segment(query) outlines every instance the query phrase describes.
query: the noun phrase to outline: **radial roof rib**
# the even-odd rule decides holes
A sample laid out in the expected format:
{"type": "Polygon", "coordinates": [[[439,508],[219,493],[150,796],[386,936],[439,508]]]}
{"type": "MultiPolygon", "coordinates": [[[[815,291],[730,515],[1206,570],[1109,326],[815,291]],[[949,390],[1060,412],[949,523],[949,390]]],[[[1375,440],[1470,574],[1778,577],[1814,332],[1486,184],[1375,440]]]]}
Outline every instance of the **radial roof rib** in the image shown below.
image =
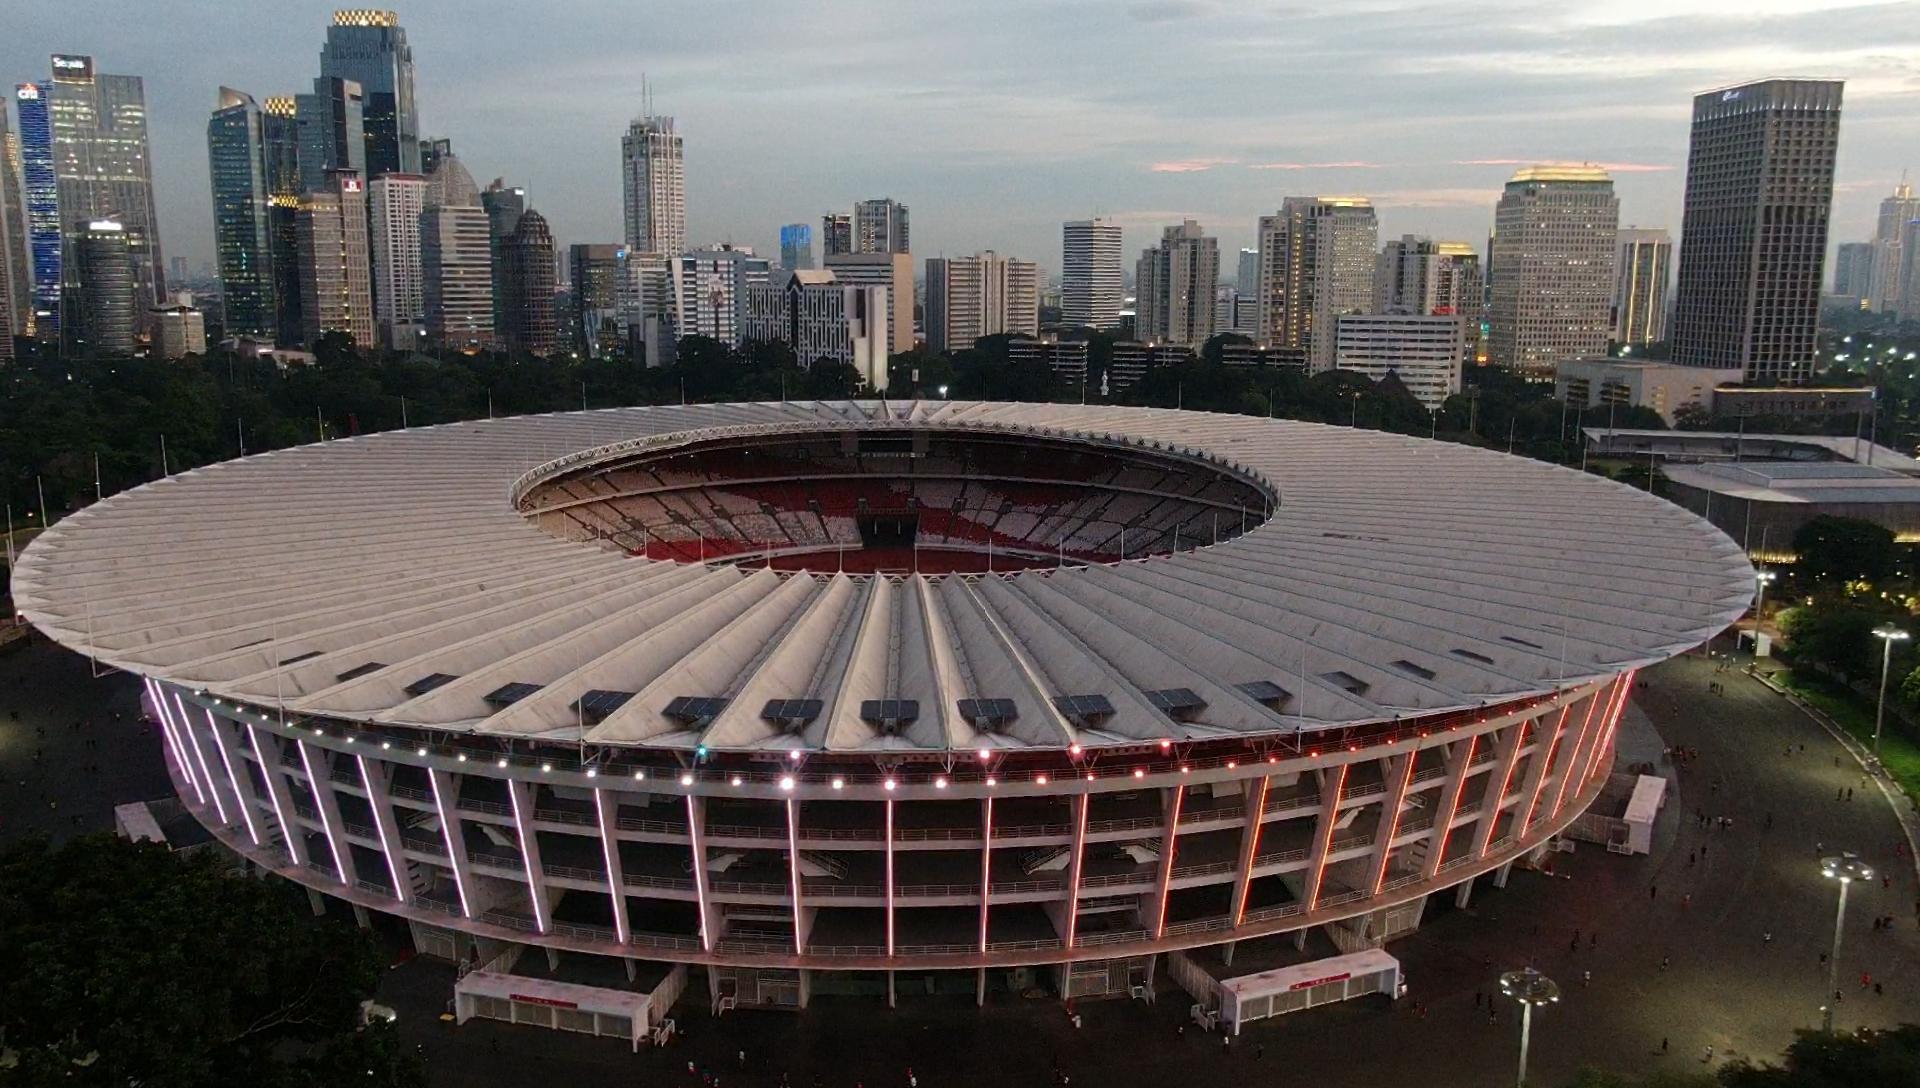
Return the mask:
{"type": "Polygon", "coordinates": [[[825,708],[835,703],[861,621],[879,579],[857,579],[838,574],[820,584],[820,590],[804,607],[798,618],[781,628],[763,660],[750,674],[743,671],[730,683],[729,702],[706,730],[705,743],[713,749],[776,748],[783,750],[820,748],[829,726],[825,708]],[[822,710],[792,730],[762,716],[771,701],[816,700],[822,710]]]}
{"type": "MultiPolygon", "coordinates": [[[[508,641],[488,662],[488,647],[477,643],[462,650],[477,663],[452,682],[377,714],[378,719],[448,726],[475,723],[485,732],[519,735],[537,734],[562,725],[578,725],[572,702],[589,689],[632,690],[671,663],[667,656],[698,642],[770,587],[764,582],[751,582],[736,570],[708,570],[702,576],[645,599],[612,616],[585,625],[545,643],[508,641]],[[485,696],[511,683],[542,684],[540,691],[503,709],[487,702],[485,696]]],[[[440,671],[463,662],[455,658],[443,661],[440,671]]]]}
{"type": "MultiPolygon", "coordinates": [[[[1282,723],[1278,715],[1242,692],[1234,684],[1263,680],[1277,682],[1273,667],[1192,625],[1192,620],[1205,621],[1204,616],[1152,611],[1084,580],[1027,577],[1008,580],[1007,588],[1021,594],[1111,666],[1133,689],[1144,692],[1188,688],[1206,702],[1189,723],[1167,721],[1166,732],[1177,737],[1196,726],[1208,732],[1239,733],[1275,729],[1282,723]]],[[[1187,613],[1202,611],[1188,605],[1187,613]]]]}
{"type": "Polygon", "coordinates": [[[270,668],[231,686],[236,697],[245,689],[259,695],[298,696],[297,705],[307,707],[309,696],[323,695],[327,702],[367,713],[389,709],[416,697],[405,689],[432,674],[458,677],[519,648],[541,645],[644,603],[668,589],[697,580],[695,571],[666,569],[637,574],[617,570],[611,575],[528,588],[511,596],[491,596],[486,607],[460,602],[406,616],[402,622],[360,624],[340,632],[339,645],[312,658],[291,662],[284,656],[278,674],[270,668]],[[382,663],[382,669],[364,671],[369,663],[382,663]]]}
{"type": "Polygon", "coordinates": [[[724,714],[735,702],[741,684],[762,668],[772,652],[793,637],[793,632],[828,583],[810,578],[785,578],[760,570],[748,579],[773,581],[774,587],[701,641],[679,654],[666,668],[636,690],[634,696],[592,730],[595,739],[690,747],[705,743],[716,715],[692,722],[677,719],[667,714],[677,699],[725,699],[719,713],[724,714]]]}
{"type": "Polygon", "coordinates": [[[897,733],[916,749],[940,750],[971,742],[971,727],[957,719],[956,710],[940,692],[930,638],[934,621],[927,613],[924,598],[925,581],[884,577],[870,579],[870,593],[850,638],[843,678],[823,718],[823,744],[830,750],[848,751],[886,745],[887,738],[881,725],[867,720],[862,711],[867,701],[910,700],[917,704],[912,719],[900,723],[897,733]]]}
{"type": "MultiPolygon", "coordinates": [[[[1112,711],[1094,716],[1078,715],[1076,734],[1101,733],[1114,740],[1155,741],[1175,734],[1174,723],[1157,709],[1112,663],[999,577],[971,582],[972,591],[991,609],[1001,631],[1036,678],[1047,684],[1049,697],[1104,696],[1112,711]]],[[[1168,652],[1180,652],[1180,647],[1168,646],[1168,652]]],[[[1077,716],[1062,712],[1070,722],[1077,716]]]]}
{"type": "Polygon", "coordinates": [[[799,614],[821,584],[811,578],[786,579],[764,569],[743,575],[740,590],[704,603],[663,630],[649,635],[640,654],[621,661],[610,677],[625,675],[618,683],[584,683],[578,674],[553,685],[550,700],[566,699],[568,707],[588,689],[631,691],[636,695],[589,730],[589,740],[612,743],[657,743],[693,747],[705,725],[673,720],[665,713],[675,698],[727,698],[734,680],[759,660],[772,634],[799,614]]]}
{"type": "Polygon", "coordinates": [[[1052,697],[1061,694],[982,595],[974,579],[950,578],[942,580],[933,593],[945,605],[945,617],[958,645],[963,646],[974,688],[971,699],[1012,699],[1017,716],[994,731],[1015,736],[1028,745],[1064,747],[1077,741],[1079,731],[1056,710],[1052,697]]]}

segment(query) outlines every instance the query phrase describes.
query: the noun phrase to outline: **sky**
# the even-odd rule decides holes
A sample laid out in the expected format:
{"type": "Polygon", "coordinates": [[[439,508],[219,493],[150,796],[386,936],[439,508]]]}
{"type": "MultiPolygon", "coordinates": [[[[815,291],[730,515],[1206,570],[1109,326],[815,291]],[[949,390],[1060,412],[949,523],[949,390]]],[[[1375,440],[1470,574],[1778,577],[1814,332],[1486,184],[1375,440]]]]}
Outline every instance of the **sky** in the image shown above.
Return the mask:
{"type": "MultiPolygon", "coordinates": [[[[482,186],[496,176],[525,187],[561,243],[619,241],[622,231],[619,138],[642,106],[642,80],[685,137],[690,244],[731,241],[777,255],[777,229],[883,195],[908,203],[916,258],[996,249],[1059,271],[1061,220],[1107,214],[1124,225],[1128,264],[1167,225],[1193,217],[1221,240],[1223,274],[1233,275],[1232,250],[1254,244],[1255,221],[1290,195],[1365,194],[1377,205],[1383,239],[1408,232],[1483,245],[1501,186],[1519,164],[1587,160],[1613,170],[1624,225],[1679,227],[1691,95],[1769,75],[1846,78],[1832,241],[1870,238],[1878,202],[1920,158],[1920,0],[1355,0],[1319,5],[1236,0],[555,0],[409,0],[397,7],[415,55],[422,135],[447,138],[482,186]]],[[[92,53],[99,70],[145,77],[162,245],[197,268],[213,259],[204,127],[223,83],[262,97],[308,89],[333,6],[277,0],[25,0],[10,5],[0,43],[0,82],[47,78],[50,52],[92,53]]]]}

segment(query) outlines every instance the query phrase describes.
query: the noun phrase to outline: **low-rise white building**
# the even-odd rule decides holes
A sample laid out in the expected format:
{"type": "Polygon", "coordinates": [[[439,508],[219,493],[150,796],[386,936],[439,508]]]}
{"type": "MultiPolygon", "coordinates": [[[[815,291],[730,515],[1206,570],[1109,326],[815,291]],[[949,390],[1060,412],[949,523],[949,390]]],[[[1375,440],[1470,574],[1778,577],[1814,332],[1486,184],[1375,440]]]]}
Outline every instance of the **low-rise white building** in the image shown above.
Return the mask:
{"type": "Polygon", "coordinates": [[[1675,414],[1687,404],[1696,404],[1706,410],[1712,410],[1717,385],[1739,383],[1743,372],[1738,368],[1725,369],[1684,366],[1666,362],[1598,357],[1587,357],[1560,362],[1555,371],[1556,398],[1583,409],[1605,405],[1644,407],[1657,411],[1670,427],[1675,421],[1675,414]]]}
{"type": "Polygon", "coordinates": [[[855,367],[872,392],[884,392],[888,385],[888,312],[886,287],[840,283],[831,270],[779,270],[773,271],[769,282],[749,284],[746,289],[743,340],[780,341],[792,347],[802,367],[823,359],[855,367]]]}
{"type": "Polygon", "coordinates": [[[1335,349],[1335,369],[1353,371],[1378,381],[1393,373],[1428,410],[1438,409],[1450,395],[1460,392],[1463,355],[1466,350],[1466,318],[1456,314],[1348,314],[1339,316],[1335,349]]]}

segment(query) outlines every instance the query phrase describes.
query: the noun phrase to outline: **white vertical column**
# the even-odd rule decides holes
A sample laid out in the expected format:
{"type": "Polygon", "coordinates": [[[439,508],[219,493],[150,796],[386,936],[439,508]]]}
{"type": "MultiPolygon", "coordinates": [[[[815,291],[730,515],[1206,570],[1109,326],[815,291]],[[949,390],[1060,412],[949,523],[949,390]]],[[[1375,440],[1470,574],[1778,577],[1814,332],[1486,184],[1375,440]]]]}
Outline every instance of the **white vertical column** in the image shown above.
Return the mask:
{"type": "Polygon", "coordinates": [[[551,915],[537,837],[531,825],[530,818],[534,800],[531,785],[514,779],[508,779],[507,785],[536,926],[540,933],[549,933],[551,915]]]}
{"type": "Polygon", "coordinates": [[[206,805],[207,798],[195,772],[183,741],[174,726],[167,696],[163,689],[154,681],[146,680],[150,700],[156,712],[165,745],[183,779],[192,790],[199,804],[206,805]]]}
{"type": "Polygon", "coordinates": [[[1176,858],[1178,828],[1184,797],[1184,785],[1176,785],[1163,795],[1163,809],[1164,815],[1162,847],[1157,884],[1157,902],[1152,929],[1155,940],[1162,937],[1165,931],[1171,880],[1176,858]]]}
{"type": "Polygon", "coordinates": [[[1423,872],[1424,879],[1432,880],[1443,862],[1453,825],[1458,813],[1459,800],[1480,741],[1480,734],[1475,734],[1462,741],[1454,741],[1448,756],[1448,775],[1435,809],[1435,822],[1428,838],[1428,850],[1423,872]]]}
{"type": "Polygon", "coordinates": [[[1581,714],[1581,725],[1566,748],[1566,752],[1556,761],[1557,767],[1555,775],[1554,799],[1548,810],[1549,817],[1558,812],[1565,798],[1567,789],[1583,756],[1606,686],[1597,684],[1584,701],[1586,706],[1581,714]]]}
{"type": "Polygon", "coordinates": [[[704,951],[712,952],[717,942],[710,910],[707,869],[704,845],[704,800],[696,794],[688,793],[686,800],[694,879],[698,904],[701,940],[704,951]]]}
{"type": "Polygon", "coordinates": [[[348,855],[343,851],[340,840],[341,821],[336,796],[331,784],[328,753],[322,748],[317,771],[313,757],[313,749],[303,741],[295,739],[296,744],[316,807],[321,819],[323,834],[327,841],[339,878],[343,883],[352,884],[356,879],[348,862],[348,855]]]}
{"type": "Polygon", "coordinates": [[[618,808],[618,795],[609,803],[606,790],[596,788],[594,792],[597,823],[605,862],[612,912],[617,938],[623,946],[630,941],[630,929],[624,890],[624,871],[616,834],[616,824],[612,815],[618,808]]]}
{"type": "Polygon", "coordinates": [[[894,804],[890,798],[884,802],[885,828],[885,931],[887,956],[892,957],[895,953],[896,942],[895,931],[895,909],[894,804]]]}
{"type": "Polygon", "coordinates": [[[258,846],[261,842],[250,778],[242,787],[242,777],[237,771],[231,750],[232,739],[211,711],[203,708],[202,713],[206,722],[208,735],[226,775],[226,780],[231,789],[245,829],[253,845],[258,846]]]}
{"type": "MultiPolygon", "coordinates": [[[[991,899],[991,883],[992,831],[993,825],[992,796],[983,797],[983,842],[981,860],[981,899],[979,919],[979,949],[983,954],[989,949],[989,914],[991,899]]],[[[984,987],[984,967],[982,970],[980,987],[984,987]]],[[[984,990],[978,995],[983,1002],[984,990]]]]}
{"type": "Polygon", "coordinates": [[[1303,911],[1310,913],[1316,908],[1324,880],[1324,871],[1339,817],[1341,796],[1343,792],[1349,767],[1345,762],[1321,773],[1323,794],[1309,860],[1309,876],[1302,899],[1303,911]]]}
{"type": "Polygon", "coordinates": [[[215,806],[216,813],[222,825],[230,825],[232,821],[221,793],[221,785],[211,774],[199,733],[178,694],[172,697],[178,716],[176,720],[197,767],[215,806]]]}
{"type": "Polygon", "coordinates": [[[798,839],[798,805],[790,796],[785,803],[789,860],[790,895],[795,955],[805,955],[805,939],[802,898],[803,886],[798,839]]]}
{"type": "Polygon", "coordinates": [[[1270,776],[1262,774],[1246,792],[1245,824],[1239,848],[1234,887],[1231,894],[1233,925],[1237,928],[1243,920],[1252,877],[1252,870],[1263,825],[1264,805],[1270,783],[1270,776]]]}
{"type": "Polygon", "coordinates": [[[1479,814],[1475,829],[1474,854],[1483,858],[1488,851],[1519,752],[1533,719],[1522,719],[1507,726],[1503,731],[1498,742],[1498,758],[1489,773],[1479,809],[1479,814]]]}
{"type": "Polygon", "coordinates": [[[290,818],[291,802],[284,768],[279,761],[283,750],[278,741],[262,746],[257,728],[250,723],[245,726],[249,743],[267,785],[268,795],[288,853],[294,864],[305,865],[308,861],[304,829],[290,818]]]}
{"type": "MultiPolygon", "coordinates": [[[[1536,735],[1534,750],[1528,761],[1520,792],[1520,800],[1509,823],[1511,833],[1516,837],[1523,836],[1531,825],[1533,813],[1551,767],[1562,746],[1562,740],[1573,704],[1568,702],[1553,719],[1555,723],[1551,733],[1544,736],[1536,735]]],[[[1539,720],[1546,721],[1546,715],[1539,720]]]]}
{"type": "Polygon", "coordinates": [[[411,903],[412,889],[406,878],[406,862],[400,851],[400,835],[389,792],[390,774],[387,764],[377,759],[369,761],[365,756],[355,753],[373,815],[396,900],[402,903],[411,903]]]}
{"type": "Polygon", "coordinates": [[[1086,831],[1090,809],[1090,794],[1080,793],[1073,801],[1073,831],[1070,849],[1066,907],[1066,947],[1073,948],[1077,938],[1078,902],[1083,874],[1086,831]]]}
{"type": "Polygon", "coordinates": [[[1377,895],[1384,883],[1400,821],[1401,810],[1410,787],[1418,750],[1417,747],[1384,762],[1382,768],[1388,788],[1380,820],[1377,826],[1368,882],[1372,895],[1377,895]]]}
{"type": "Polygon", "coordinates": [[[464,834],[457,808],[458,790],[451,774],[438,768],[428,768],[431,790],[456,888],[464,917],[473,918],[475,914],[469,889],[475,888],[465,846],[464,834]]]}

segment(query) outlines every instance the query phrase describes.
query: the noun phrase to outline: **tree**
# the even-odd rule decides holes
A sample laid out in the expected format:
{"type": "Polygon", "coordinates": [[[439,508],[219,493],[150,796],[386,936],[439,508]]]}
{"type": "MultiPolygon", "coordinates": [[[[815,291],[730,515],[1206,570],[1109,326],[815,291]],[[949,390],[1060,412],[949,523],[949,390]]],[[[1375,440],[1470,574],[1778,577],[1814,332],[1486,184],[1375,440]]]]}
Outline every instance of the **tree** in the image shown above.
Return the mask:
{"type": "Polygon", "coordinates": [[[1848,676],[1865,676],[1875,674],[1879,659],[1872,630],[1885,618],[1877,612],[1825,597],[1807,605],[1786,610],[1780,615],[1779,622],[1796,662],[1824,665],[1848,676]]]}
{"type": "Polygon", "coordinates": [[[354,1084],[424,1086],[424,1068],[384,1030],[357,1031],[360,1002],[374,991],[382,959],[369,936],[340,921],[312,918],[292,885],[228,873],[231,859],[214,851],[182,856],[160,845],[96,835],[54,847],[33,839],[0,851],[0,1034],[19,1062],[7,1083],[31,1086],[216,1085],[244,1084],[291,1088],[344,1083],[340,1071],[355,1070],[354,1084]]]}
{"type": "Polygon", "coordinates": [[[1675,429],[1683,431],[1704,431],[1712,429],[1714,422],[1711,412],[1697,401],[1690,401],[1676,409],[1674,416],[1675,429]]]}
{"type": "Polygon", "coordinates": [[[1820,515],[1803,524],[1794,534],[1793,547],[1798,556],[1795,572],[1816,587],[1827,588],[1856,579],[1873,582],[1888,576],[1895,567],[1894,532],[1872,522],[1859,519],[1820,515]]]}
{"type": "Polygon", "coordinates": [[[1920,1025],[1904,1024],[1892,1030],[1826,1033],[1802,1030],[1786,1050],[1782,1065],[1755,1065],[1743,1060],[1733,1062],[1720,1071],[1720,1083],[1727,1088],[1873,1088],[1920,1085],[1920,1025]]]}

